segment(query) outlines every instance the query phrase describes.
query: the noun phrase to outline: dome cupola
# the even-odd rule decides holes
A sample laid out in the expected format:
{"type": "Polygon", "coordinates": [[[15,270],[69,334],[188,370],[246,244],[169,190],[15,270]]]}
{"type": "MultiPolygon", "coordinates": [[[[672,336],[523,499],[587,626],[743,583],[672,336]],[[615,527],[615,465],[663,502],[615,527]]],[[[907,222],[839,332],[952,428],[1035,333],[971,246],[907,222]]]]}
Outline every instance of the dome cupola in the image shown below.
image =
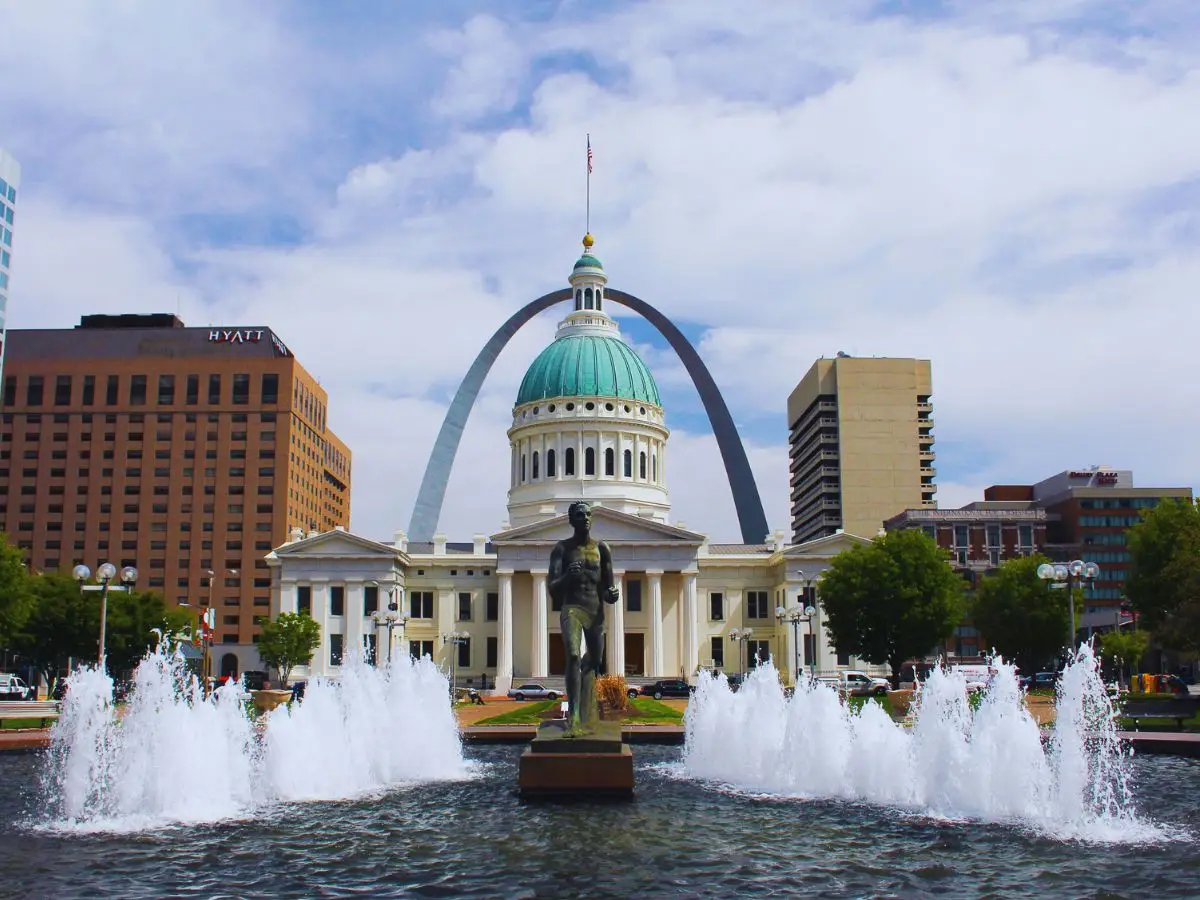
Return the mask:
{"type": "Polygon", "coordinates": [[[518,390],[509,437],[512,449],[509,519],[513,527],[564,514],[570,503],[580,499],[666,523],[670,507],[664,474],[668,433],[656,381],[635,350],[622,339],[618,325],[605,311],[607,275],[594,251],[594,238],[589,234],[583,238],[584,251],[575,264],[568,280],[573,289],[573,309],[559,325],[554,341],[541,352],[528,369],[518,390]]]}

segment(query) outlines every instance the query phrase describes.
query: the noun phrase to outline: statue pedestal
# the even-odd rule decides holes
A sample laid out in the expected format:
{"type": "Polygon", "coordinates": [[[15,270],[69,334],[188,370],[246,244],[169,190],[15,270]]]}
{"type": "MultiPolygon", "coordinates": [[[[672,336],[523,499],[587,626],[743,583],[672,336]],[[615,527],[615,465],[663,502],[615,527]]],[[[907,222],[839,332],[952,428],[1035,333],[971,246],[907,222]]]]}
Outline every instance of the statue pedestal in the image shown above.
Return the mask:
{"type": "Polygon", "coordinates": [[[596,722],[588,734],[576,737],[565,737],[566,720],[552,720],[541,725],[531,745],[520,757],[518,787],[522,796],[594,796],[627,797],[632,796],[634,784],[632,751],[622,742],[620,722],[596,722]]]}

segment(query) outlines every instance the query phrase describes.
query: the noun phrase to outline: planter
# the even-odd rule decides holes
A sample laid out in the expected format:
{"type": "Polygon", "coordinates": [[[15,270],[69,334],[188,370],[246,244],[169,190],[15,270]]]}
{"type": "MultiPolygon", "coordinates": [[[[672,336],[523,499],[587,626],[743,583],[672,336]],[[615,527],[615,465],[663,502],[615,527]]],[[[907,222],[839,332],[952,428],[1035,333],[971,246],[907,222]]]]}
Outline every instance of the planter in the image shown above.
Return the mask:
{"type": "Polygon", "coordinates": [[[261,713],[269,712],[292,699],[292,690],[261,690],[251,692],[252,700],[257,710],[261,713]]]}

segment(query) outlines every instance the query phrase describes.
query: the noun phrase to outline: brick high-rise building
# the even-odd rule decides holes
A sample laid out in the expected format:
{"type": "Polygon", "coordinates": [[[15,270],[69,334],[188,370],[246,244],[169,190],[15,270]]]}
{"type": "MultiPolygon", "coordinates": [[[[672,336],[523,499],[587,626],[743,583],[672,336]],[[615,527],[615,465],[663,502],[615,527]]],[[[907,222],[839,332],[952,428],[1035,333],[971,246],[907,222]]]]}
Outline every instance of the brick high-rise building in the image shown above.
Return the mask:
{"type": "Polygon", "coordinates": [[[817,359],[788,399],[790,489],[793,541],[797,544],[832,534],[839,530],[867,538],[875,537],[885,521],[909,508],[936,508],[930,361],[899,358],[854,358],[840,354],[834,359],[817,359]]]}
{"type": "Polygon", "coordinates": [[[254,618],[269,614],[270,576],[262,557],[285,541],[293,528],[324,531],[348,526],[352,454],[327,425],[328,395],[270,328],[188,328],[174,315],[85,316],[75,329],[12,330],[8,335],[0,424],[0,527],[25,551],[29,564],[37,570],[69,570],[79,562],[95,569],[103,561],[139,568],[138,588],[162,592],[168,603],[215,607],[217,644],[250,646],[256,633],[254,618]]]}

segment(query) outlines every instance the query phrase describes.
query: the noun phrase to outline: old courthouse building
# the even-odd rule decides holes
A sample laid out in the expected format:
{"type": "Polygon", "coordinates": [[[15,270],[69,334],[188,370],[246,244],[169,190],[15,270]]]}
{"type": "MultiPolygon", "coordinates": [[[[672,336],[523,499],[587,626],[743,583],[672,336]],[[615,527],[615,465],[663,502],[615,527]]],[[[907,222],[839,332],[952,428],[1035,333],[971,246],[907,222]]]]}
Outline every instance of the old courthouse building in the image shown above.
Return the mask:
{"type": "Polygon", "coordinates": [[[472,540],[455,542],[438,533],[428,542],[410,541],[402,530],[383,542],[337,529],[314,535],[298,530],[267,559],[273,571],[272,612],[308,611],[322,626],[322,643],[309,667],[296,671],[296,677],[336,674],[350,650],[362,650],[378,659],[398,654],[427,655],[460,678],[486,679],[502,690],[516,680],[561,675],[564,663],[558,612],[548,594],[548,561],[554,544],[572,533],[565,514],[570,503],[583,498],[593,504],[593,535],[610,543],[622,599],[607,612],[608,670],[636,677],[692,677],[700,667],[735,672],[772,655],[778,668],[792,678],[798,665],[823,672],[861,663],[836,654],[826,639],[814,584],[836,554],[865,539],[840,532],[792,546],[778,533],[759,544],[720,544],[671,520],[670,494],[671,462],[669,419],[653,376],[608,314],[607,277],[588,237],[569,279],[575,308],[568,306],[553,342],[531,362],[514,401],[508,444],[494,447],[496,464],[510,471],[506,523],[481,522],[472,540]],[[792,622],[787,616],[815,604],[813,620],[792,622]]]}
{"type": "Polygon", "coordinates": [[[161,592],[169,603],[216,607],[216,643],[252,646],[255,618],[269,612],[270,575],[263,557],[295,527],[316,530],[349,525],[351,451],[328,429],[328,395],[269,327],[188,328],[174,315],[85,316],[74,329],[13,330],[8,333],[0,429],[0,524],[37,571],[69,570],[79,562],[95,569],[103,560],[139,568],[138,588],[161,592]]]}

